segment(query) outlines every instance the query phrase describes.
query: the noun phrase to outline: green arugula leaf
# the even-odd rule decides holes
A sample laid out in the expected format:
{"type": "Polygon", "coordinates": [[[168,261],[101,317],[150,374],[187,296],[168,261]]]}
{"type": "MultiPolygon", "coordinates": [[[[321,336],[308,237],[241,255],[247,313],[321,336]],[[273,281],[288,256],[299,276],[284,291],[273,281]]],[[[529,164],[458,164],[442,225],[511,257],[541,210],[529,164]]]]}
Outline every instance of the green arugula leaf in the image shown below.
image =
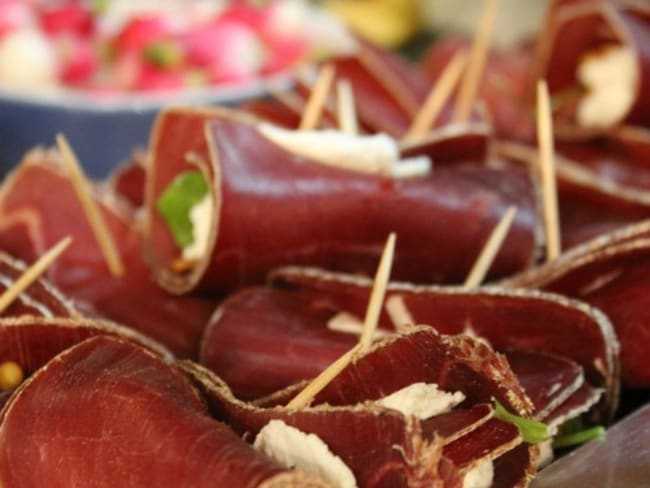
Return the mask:
{"type": "Polygon", "coordinates": [[[549,436],[547,426],[543,423],[531,419],[527,419],[514,414],[506,410],[505,407],[493,398],[495,412],[494,413],[495,418],[513,423],[518,427],[525,442],[532,444],[539,443],[547,440],[549,436]]]}
{"type": "Polygon", "coordinates": [[[606,432],[604,427],[599,425],[586,429],[577,432],[573,432],[556,438],[553,442],[553,448],[562,448],[582,444],[590,440],[603,438],[606,432]]]}
{"type": "Polygon", "coordinates": [[[194,242],[193,226],[190,217],[190,210],[208,194],[209,188],[208,183],[204,175],[198,171],[188,171],[179,174],[165,190],[158,200],[156,206],[158,211],[168,225],[177,246],[182,249],[190,245],[194,242]]]}

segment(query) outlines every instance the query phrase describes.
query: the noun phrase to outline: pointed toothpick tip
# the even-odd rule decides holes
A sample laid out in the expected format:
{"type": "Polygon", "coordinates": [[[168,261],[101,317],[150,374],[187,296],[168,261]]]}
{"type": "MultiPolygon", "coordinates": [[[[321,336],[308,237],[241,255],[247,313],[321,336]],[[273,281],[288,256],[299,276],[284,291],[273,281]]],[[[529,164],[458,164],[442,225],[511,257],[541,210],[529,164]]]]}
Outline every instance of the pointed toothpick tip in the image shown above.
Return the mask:
{"type": "Polygon", "coordinates": [[[544,221],[546,233],[546,261],[551,261],[557,258],[561,252],[560,226],[554,156],[553,125],[550,99],[547,84],[543,79],[537,82],[537,129],[538,145],[544,212],[544,221]]]}
{"type": "Polygon", "coordinates": [[[405,141],[415,141],[423,137],[430,131],[445,105],[447,103],[456,87],[467,64],[468,55],[464,50],[456,53],[452,59],[446,66],[436,82],[432,87],[422,107],[415,116],[411,125],[404,138],[405,141]]]}
{"type": "Polygon", "coordinates": [[[469,119],[478,91],[479,84],[483,73],[490,45],[490,40],[500,5],[500,0],[485,0],[477,28],[472,45],[470,60],[461,83],[459,94],[453,117],[454,122],[464,122],[469,119]]]}
{"type": "Polygon", "coordinates": [[[312,130],[317,127],[327,97],[334,79],[335,69],[333,65],[328,63],[322,66],[319,71],[318,76],[304,110],[299,126],[299,130],[312,130]]]}
{"type": "Polygon", "coordinates": [[[71,183],[87,218],[90,226],[105,259],[108,269],[114,277],[121,277],[124,273],[124,266],[112,236],[102,215],[96,203],[91,196],[88,188],[88,184],[82,169],[72,148],[63,134],[59,133],[56,136],[56,142],[71,183]]]}

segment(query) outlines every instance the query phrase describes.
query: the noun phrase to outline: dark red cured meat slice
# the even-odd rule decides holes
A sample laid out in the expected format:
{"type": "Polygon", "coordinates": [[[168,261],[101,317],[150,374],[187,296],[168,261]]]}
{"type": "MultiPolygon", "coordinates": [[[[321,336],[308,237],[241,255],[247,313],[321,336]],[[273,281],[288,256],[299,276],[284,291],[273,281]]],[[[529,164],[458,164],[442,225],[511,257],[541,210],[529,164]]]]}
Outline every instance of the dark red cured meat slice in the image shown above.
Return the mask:
{"type": "Polygon", "coordinates": [[[623,383],[629,386],[645,387],[650,385],[650,366],[647,360],[647,348],[650,343],[650,312],[645,299],[650,289],[650,239],[646,237],[611,244],[605,239],[579,247],[554,262],[547,264],[506,282],[507,286],[532,287],[553,291],[578,298],[592,304],[605,312],[612,322],[621,345],[621,371],[623,383]]]}
{"type": "Polygon", "coordinates": [[[514,424],[497,419],[491,419],[476,430],[445,446],[444,453],[462,472],[475,467],[477,462],[496,459],[519,444],[521,439],[518,427],[514,424]]]}
{"type": "Polygon", "coordinates": [[[567,191],[567,185],[563,185],[559,199],[560,205],[561,233],[562,249],[568,250],[590,241],[596,238],[626,227],[650,215],[650,208],[626,208],[625,202],[620,206],[616,205],[612,206],[606,201],[603,205],[592,200],[593,194],[584,188],[574,187],[567,191]]]}
{"type": "Polygon", "coordinates": [[[238,292],[225,300],[211,319],[205,331],[199,355],[201,363],[223,378],[238,398],[252,399],[267,395],[299,381],[313,377],[354,345],[355,338],[328,330],[324,325],[337,312],[315,294],[299,294],[260,288],[253,288],[238,292]]]}
{"type": "Polygon", "coordinates": [[[146,172],[146,163],[147,153],[144,151],[135,151],[130,160],[123,164],[110,174],[108,184],[114,193],[124,198],[133,208],[137,209],[143,206],[146,172]]]}
{"type": "Polygon", "coordinates": [[[13,361],[20,365],[26,377],[42,367],[55,356],[65,350],[91,337],[99,335],[106,335],[127,339],[151,350],[164,357],[170,358],[171,354],[163,347],[146,337],[130,329],[108,322],[77,317],[71,318],[65,318],[59,317],[49,318],[30,316],[15,318],[6,318],[0,319],[0,362],[7,361],[13,361]]]}
{"type": "Polygon", "coordinates": [[[516,486],[528,486],[534,477],[534,471],[529,467],[536,462],[535,460],[537,455],[533,450],[534,448],[527,444],[522,444],[501,456],[494,461],[494,468],[495,474],[492,488],[506,488],[516,486]]]}
{"type": "Polygon", "coordinates": [[[157,357],[134,345],[98,336],[65,351],[26,383],[7,406],[0,430],[0,477],[3,485],[15,487],[40,486],[78,486],[91,482],[94,487],[137,486],[190,486],[194,487],[231,486],[251,487],[264,486],[328,486],[315,480],[288,472],[248,446],[226,426],[211,419],[201,399],[183,375],[157,357]]]}
{"type": "Polygon", "coordinates": [[[631,160],[643,164],[642,162],[650,160],[650,128],[639,126],[634,126],[628,125],[619,127],[612,131],[608,135],[608,141],[615,147],[629,156],[631,160]]]}
{"type": "Polygon", "coordinates": [[[534,352],[514,351],[505,352],[509,364],[527,395],[535,407],[534,419],[544,419],[548,413],[563,403],[584,384],[584,378],[582,368],[577,364],[567,359],[534,352]]]}
{"type": "MultiPolygon", "coordinates": [[[[597,2],[584,1],[560,6],[551,13],[543,30],[547,34],[540,37],[537,52],[535,79],[547,79],[551,93],[561,92],[577,85],[576,68],[581,57],[592,50],[613,42],[623,44],[633,49],[636,55],[639,74],[635,99],[623,122],[647,125],[650,120],[650,99],[647,95],[650,88],[650,8],[639,3],[607,1],[597,2]]],[[[569,110],[569,117],[573,118],[573,114],[569,110]]],[[[573,119],[569,123],[576,123],[573,119]]]]}
{"type": "Polygon", "coordinates": [[[401,156],[405,158],[422,155],[429,156],[435,165],[439,164],[469,161],[486,163],[488,159],[492,130],[486,122],[471,122],[462,124],[449,124],[430,131],[420,140],[414,142],[404,141],[400,143],[401,156]]]}
{"type": "Polygon", "coordinates": [[[334,454],[340,457],[353,472],[359,486],[364,488],[385,487],[418,487],[459,488],[462,484],[454,466],[441,455],[443,446],[441,437],[425,439],[416,420],[407,418],[393,411],[366,406],[344,407],[311,407],[288,411],[285,407],[261,408],[240,401],[233,397],[225,383],[209,371],[192,362],[182,361],[179,366],[195,379],[207,400],[214,416],[230,425],[238,432],[253,437],[272,419],[280,420],[307,433],[313,433],[322,439],[334,454]]]}
{"type": "Polygon", "coordinates": [[[146,240],[147,250],[158,280],[177,294],[195,289],[224,293],[247,284],[262,282],[270,269],[281,264],[309,263],[335,269],[373,274],[382,247],[389,232],[396,231],[399,243],[393,268],[394,277],[422,282],[462,280],[492,229],[509,205],[519,205],[519,211],[508,237],[492,268],[494,275],[506,275],[529,264],[534,255],[536,218],[530,180],[527,174],[520,172],[492,170],[478,166],[467,165],[436,169],[432,176],[399,180],[388,179],[342,170],[311,162],[287,152],[269,142],[252,126],[243,122],[221,118],[211,121],[208,129],[214,141],[213,165],[210,170],[217,212],[208,254],[189,275],[177,275],[167,267],[179,255],[167,226],[155,210],[155,200],[178,173],[195,167],[182,161],[186,151],[204,152],[203,127],[206,116],[169,111],[159,119],[154,144],[154,163],[151,169],[148,208],[151,225],[146,240]],[[437,242],[434,250],[422,245],[423,242],[437,242]]]}
{"type": "Polygon", "coordinates": [[[437,415],[421,421],[422,432],[428,439],[435,433],[443,437],[445,445],[456,440],[474,430],[490,420],[493,414],[493,410],[491,404],[478,404],[466,409],[453,410],[445,414],[437,415]]]}
{"type": "Polygon", "coordinates": [[[603,190],[608,189],[614,194],[614,200],[602,198],[583,186],[565,182],[560,185],[560,199],[563,242],[566,248],[584,242],[598,235],[607,233],[650,215],[650,172],[646,163],[650,155],[650,131],[631,127],[622,127],[606,137],[584,142],[561,142],[557,144],[558,151],[562,156],[561,163],[567,162],[571,165],[580,165],[603,190]]]}
{"type": "Polygon", "coordinates": [[[149,270],[142,258],[142,241],[133,215],[116,204],[112,194],[98,191],[95,195],[126,267],[125,277],[114,279],[109,273],[102,254],[69,181],[59,167],[56,160],[37,155],[24,161],[7,179],[0,202],[0,214],[3,220],[18,221],[13,216],[32,212],[38,216],[32,229],[35,234],[25,237],[22,226],[5,226],[0,235],[0,248],[8,250],[19,258],[30,259],[31,249],[20,247],[25,240],[33,240],[31,248],[40,254],[69,234],[75,240],[66,251],[49,269],[48,278],[67,295],[79,301],[90,303],[98,313],[139,330],[169,347],[179,356],[194,357],[203,328],[213,309],[213,302],[187,297],[174,297],[160,289],[151,278],[149,270]]]}
{"type": "Polygon", "coordinates": [[[298,127],[300,122],[300,114],[286,105],[275,99],[271,98],[267,99],[257,99],[248,101],[238,106],[241,111],[252,114],[261,119],[285,128],[294,129],[298,127]]]}
{"type": "Polygon", "coordinates": [[[587,411],[593,405],[597,402],[602,392],[600,389],[596,389],[585,383],[572,395],[567,400],[545,416],[542,421],[552,428],[556,427],[564,421],[574,418],[587,411]]]}
{"type": "MultiPolygon", "coordinates": [[[[650,192],[650,169],[645,159],[637,159],[641,149],[629,147],[610,139],[602,139],[588,142],[560,142],[557,146],[558,152],[563,156],[582,165],[604,180],[615,182],[620,185],[643,191],[650,192]]],[[[640,154],[643,158],[645,155],[640,154]]]]}
{"type": "MultiPolygon", "coordinates": [[[[17,299],[1,314],[6,317],[11,317],[23,315],[58,317],[67,317],[79,315],[70,300],[65,298],[53,285],[43,278],[38,278],[27,289],[19,294],[17,299]]],[[[14,284],[17,279],[23,274],[27,266],[23,263],[14,259],[5,253],[0,252],[0,290],[4,291],[14,284]]]]}
{"type": "MultiPolygon", "coordinates": [[[[524,46],[508,52],[490,51],[485,67],[484,73],[479,86],[478,99],[486,105],[495,132],[499,137],[526,142],[534,140],[535,129],[533,115],[528,98],[529,84],[529,72],[531,61],[530,49],[524,46]]],[[[471,48],[470,41],[463,38],[449,37],[431,45],[422,62],[423,70],[430,79],[436,80],[457,52],[464,51],[469,52],[471,48]]]]}
{"type": "MultiPolygon", "coordinates": [[[[610,417],[616,408],[618,393],[618,345],[611,322],[600,311],[585,304],[556,294],[485,287],[475,290],[457,287],[415,286],[404,283],[391,282],[388,287],[387,298],[399,294],[416,323],[428,324],[443,334],[461,334],[470,328],[478,335],[487,338],[497,351],[510,351],[514,350],[547,353],[571,359],[583,367],[587,379],[592,385],[605,387],[606,393],[603,408],[606,417],[610,417]]],[[[321,270],[292,267],[278,270],[272,274],[276,283],[305,290],[318,291],[324,302],[358,316],[363,316],[372,284],[370,280],[321,270]]],[[[620,232],[618,239],[623,241],[648,231],[646,226],[638,226],[633,229],[620,232]]],[[[384,328],[392,328],[391,321],[384,312],[379,320],[384,328]]]]}

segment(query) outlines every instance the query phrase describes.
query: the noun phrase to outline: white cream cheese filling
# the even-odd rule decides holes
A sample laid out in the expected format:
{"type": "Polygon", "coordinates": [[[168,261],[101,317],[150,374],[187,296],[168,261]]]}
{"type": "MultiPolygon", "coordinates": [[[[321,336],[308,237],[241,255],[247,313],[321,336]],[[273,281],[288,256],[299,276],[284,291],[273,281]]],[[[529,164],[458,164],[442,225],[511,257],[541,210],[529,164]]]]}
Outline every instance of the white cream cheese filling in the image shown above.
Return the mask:
{"type": "Polygon", "coordinates": [[[208,251],[209,237],[210,229],[213,213],[213,206],[210,192],[203,199],[192,207],[189,214],[189,218],[192,224],[193,234],[193,242],[189,245],[183,248],[182,253],[183,259],[189,261],[200,260],[208,251]]]}
{"type": "Polygon", "coordinates": [[[469,471],[466,474],[463,481],[463,488],[488,488],[492,485],[494,477],[494,466],[492,460],[488,460],[480,463],[469,471]]]}
{"type": "MultiPolygon", "coordinates": [[[[347,312],[340,312],[330,318],[327,324],[327,328],[330,330],[347,334],[361,336],[364,326],[363,320],[356,316],[347,312]]],[[[373,336],[373,341],[393,335],[391,333],[381,329],[375,329],[373,336]]]]}
{"type": "Polygon", "coordinates": [[[381,175],[398,178],[420,176],[431,172],[431,160],[427,157],[408,158],[400,161],[399,146],[393,138],[385,134],[363,135],[354,135],[345,133],[338,130],[289,130],[266,123],[260,123],[259,128],[260,132],[268,139],[286,150],[329,166],[371,174],[381,175]]]}
{"type": "Polygon", "coordinates": [[[254,447],[287,468],[295,468],[307,474],[319,476],[333,486],[341,488],[357,488],[356,480],[350,468],[337,456],[331,452],[323,440],[314,434],[307,434],[279,420],[272,420],[260,430],[254,442],[254,447]]]}
{"type": "Polygon", "coordinates": [[[639,74],[636,58],[632,49],[624,46],[614,46],[585,55],[577,68],[577,78],[587,91],[578,105],[576,115],[578,124],[582,127],[588,128],[605,129],[613,126],[623,120],[634,102],[636,95],[639,74]]]}
{"type": "Polygon", "coordinates": [[[414,416],[419,419],[422,420],[441,414],[449,412],[455,407],[465,400],[465,396],[462,392],[458,391],[451,393],[440,390],[438,385],[419,382],[414,383],[378,400],[375,402],[384,407],[396,410],[407,416],[414,416]]]}
{"type": "Polygon", "coordinates": [[[552,437],[544,441],[537,444],[539,451],[539,456],[537,462],[537,468],[540,469],[546,466],[552,462],[554,458],[554,453],[552,445],[553,443],[553,439],[552,437]]]}

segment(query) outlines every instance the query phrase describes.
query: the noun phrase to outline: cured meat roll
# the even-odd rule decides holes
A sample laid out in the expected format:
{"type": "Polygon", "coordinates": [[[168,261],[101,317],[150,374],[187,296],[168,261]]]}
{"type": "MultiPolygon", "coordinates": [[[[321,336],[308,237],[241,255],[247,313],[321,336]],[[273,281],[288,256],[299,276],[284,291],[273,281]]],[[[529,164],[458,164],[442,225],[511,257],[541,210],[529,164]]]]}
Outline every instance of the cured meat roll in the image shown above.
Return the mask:
{"type": "Polygon", "coordinates": [[[244,285],[262,282],[270,268],[286,264],[307,264],[371,275],[387,234],[395,231],[400,243],[393,268],[396,278],[419,282],[456,281],[463,279],[492,229],[511,204],[520,208],[508,237],[492,268],[494,276],[510,274],[532,263],[536,246],[536,214],[531,180],[525,172],[493,170],[476,165],[436,168],[432,174],[402,179],[331,167],[280,146],[258,125],[231,113],[177,109],[164,112],[157,121],[152,144],[153,158],[148,177],[146,250],[156,277],[165,288],[176,293],[195,291],[222,295],[244,285]],[[204,186],[204,199],[189,206],[176,189],[190,183],[204,186]],[[189,243],[184,243],[189,223],[188,213],[195,215],[196,224],[189,225],[189,243]],[[179,199],[188,205],[185,209],[173,206],[179,199]],[[180,230],[172,232],[174,222],[180,230]],[[433,249],[425,243],[436,243],[433,249]]]}

